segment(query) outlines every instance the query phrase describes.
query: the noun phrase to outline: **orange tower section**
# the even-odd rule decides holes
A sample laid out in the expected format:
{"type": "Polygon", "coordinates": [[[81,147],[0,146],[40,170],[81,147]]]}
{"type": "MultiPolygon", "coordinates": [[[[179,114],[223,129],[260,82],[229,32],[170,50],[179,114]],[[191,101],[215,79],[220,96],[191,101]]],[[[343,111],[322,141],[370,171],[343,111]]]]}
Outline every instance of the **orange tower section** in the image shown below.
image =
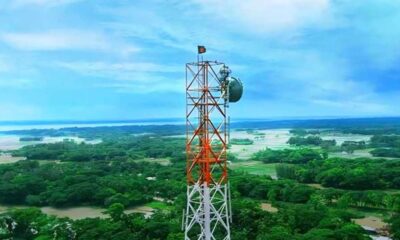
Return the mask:
{"type": "Polygon", "coordinates": [[[219,184],[226,183],[228,177],[227,170],[227,118],[226,113],[227,105],[225,87],[220,84],[220,77],[215,70],[221,68],[224,64],[216,62],[202,61],[197,63],[187,64],[187,70],[186,74],[190,76],[186,89],[187,93],[187,113],[186,117],[187,121],[187,140],[186,144],[187,160],[187,176],[188,184],[219,184]]]}
{"type": "Polygon", "coordinates": [[[186,64],[186,142],[187,164],[186,170],[187,176],[187,205],[185,213],[185,240],[196,239],[203,239],[207,240],[216,239],[230,240],[230,224],[231,220],[230,195],[228,180],[227,159],[227,147],[228,133],[227,110],[229,102],[229,81],[227,81],[230,71],[223,63],[212,61],[201,61],[186,64]]]}

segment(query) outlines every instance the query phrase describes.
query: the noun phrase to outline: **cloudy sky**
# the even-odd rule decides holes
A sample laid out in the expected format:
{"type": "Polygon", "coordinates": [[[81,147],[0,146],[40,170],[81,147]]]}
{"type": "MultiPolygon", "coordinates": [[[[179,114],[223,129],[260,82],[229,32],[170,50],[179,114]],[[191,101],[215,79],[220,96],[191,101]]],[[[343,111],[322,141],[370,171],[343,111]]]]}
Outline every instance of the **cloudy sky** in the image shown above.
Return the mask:
{"type": "Polygon", "coordinates": [[[195,60],[197,44],[207,46],[207,59],[225,61],[246,86],[242,101],[230,107],[232,117],[261,118],[323,116],[399,116],[400,110],[400,0],[236,0],[224,1],[202,0],[143,1],[131,0],[0,0],[0,120],[44,120],[71,119],[87,120],[104,119],[132,119],[178,117],[184,117],[184,63],[195,60]]]}

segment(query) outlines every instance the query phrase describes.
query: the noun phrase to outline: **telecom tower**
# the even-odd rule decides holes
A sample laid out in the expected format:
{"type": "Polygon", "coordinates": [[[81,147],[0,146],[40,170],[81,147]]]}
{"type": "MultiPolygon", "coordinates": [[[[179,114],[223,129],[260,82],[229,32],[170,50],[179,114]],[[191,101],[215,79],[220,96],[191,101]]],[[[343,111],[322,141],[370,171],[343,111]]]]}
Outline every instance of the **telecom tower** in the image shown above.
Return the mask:
{"type": "Polygon", "coordinates": [[[227,165],[227,151],[229,124],[227,113],[229,102],[236,102],[241,98],[243,89],[240,80],[230,76],[231,70],[223,63],[215,61],[204,61],[200,54],[205,53],[205,46],[198,46],[198,62],[186,63],[186,145],[187,165],[186,169],[187,177],[187,204],[185,214],[185,240],[230,240],[230,224],[232,220],[227,165]]]}

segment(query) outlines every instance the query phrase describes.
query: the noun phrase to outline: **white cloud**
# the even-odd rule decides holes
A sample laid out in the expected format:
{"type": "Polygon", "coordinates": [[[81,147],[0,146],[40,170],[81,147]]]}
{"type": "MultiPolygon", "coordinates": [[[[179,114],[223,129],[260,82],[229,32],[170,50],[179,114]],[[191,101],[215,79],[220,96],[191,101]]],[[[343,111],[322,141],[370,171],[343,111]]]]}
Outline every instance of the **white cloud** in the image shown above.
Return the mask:
{"type": "Polygon", "coordinates": [[[139,51],[139,48],[116,40],[112,40],[100,33],[81,30],[51,30],[53,31],[40,32],[4,33],[0,35],[0,40],[12,47],[19,50],[30,51],[46,51],[69,50],[91,50],[110,51],[125,56],[133,53],[139,51]]]}
{"type": "Polygon", "coordinates": [[[180,66],[174,65],[165,65],[157,64],[149,62],[120,62],[116,63],[108,62],[86,62],[83,61],[79,62],[59,62],[58,65],[76,71],[89,74],[104,73],[106,74],[120,72],[164,72],[162,73],[171,72],[177,72],[182,71],[183,67],[179,65],[180,66]]]}
{"type": "Polygon", "coordinates": [[[265,92],[269,91],[274,98],[274,101],[301,103],[301,105],[310,105],[316,108],[319,106],[328,109],[332,112],[343,113],[378,113],[387,113],[391,111],[390,106],[375,89],[374,83],[368,82],[363,79],[359,79],[353,72],[351,64],[348,59],[339,57],[328,53],[321,52],[316,49],[314,50],[300,50],[269,52],[270,56],[267,60],[270,64],[265,66],[263,70],[268,74],[264,73],[267,77],[247,86],[247,89],[252,88],[251,91],[262,94],[262,98],[266,97],[265,92]]]}
{"type": "Polygon", "coordinates": [[[75,72],[79,74],[98,77],[108,81],[96,84],[96,87],[103,87],[116,89],[119,92],[144,93],[164,91],[175,91],[179,92],[183,91],[183,79],[172,79],[165,75],[168,74],[173,74],[185,71],[182,65],[163,65],[147,62],[121,62],[117,63],[107,62],[59,62],[57,65],[75,72]],[[182,84],[182,88],[176,87],[179,82],[182,84]]]}
{"type": "Polygon", "coordinates": [[[95,86],[98,87],[115,89],[117,92],[122,93],[143,94],[160,92],[164,93],[167,92],[171,92],[184,93],[184,79],[170,79],[163,77],[154,77],[157,78],[157,82],[153,83],[149,82],[134,82],[136,83],[123,82],[104,84],[99,84],[95,86]]]}
{"type": "Polygon", "coordinates": [[[222,1],[208,0],[193,0],[194,3],[199,5],[204,13],[223,22],[223,24],[231,28],[241,31],[252,31],[258,33],[280,32],[298,28],[310,24],[320,24],[327,21],[329,14],[330,0],[249,0],[245,1],[241,0],[222,1]]]}
{"type": "Polygon", "coordinates": [[[14,8],[22,7],[31,5],[43,7],[46,6],[51,7],[59,5],[64,5],[74,3],[82,0],[12,0],[10,5],[14,8]]]}
{"type": "Polygon", "coordinates": [[[4,78],[4,77],[0,79],[0,88],[3,89],[7,89],[11,88],[22,89],[29,88],[33,86],[34,86],[35,81],[31,80],[32,79],[20,78],[4,78]]]}
{"type": "Polygon", "coordinates": [[[372,101],[356,101],[338,100],[332,101],[324,99],[316,99],[311,102],[313,103],[324,106],[339,110],[340,111],[344,111],[348,112],[349,110],[357,113],[360,114],[364,113],[365,114],[385,114],[389,112],[390,112],[390,108],[385,104],[380,103],[372,101]]]}
{"type": "Polygon", "coordinates": [[[109,29],[118,34],[127,38],[136,38],[152,42],[156,47],[167,46],[176,49],[190,52],[194,52],[196,45],[201,44],[209,46],[214,50],[223,50],[234,46],[237,41],[226,36],[224,32],[214,26],[209,20],[201,21],[198,18],[203,16],[191,13],[192,8],[177,9],[173,8],[169,9],[165,9],[160,5],[160,9],[150,9],[138,7],[134,4],[127,6],[100,8],[100,12],[110,17],[111,21],[107,21],[102,23],[105,28],[109,29]],[[175,11],[181,13],[171,18],[169,11],[175,11]],[[145,18],[145,24],[142,23],[145,18]]]}
{"type": "Polygon", "coordinates": [[[0,39],[9,45],[15,48],[22,50],[33,50],[31,51],[40,50],[59,50],[82,49],[105,49],[109,47],[106,39],[101,35],[84,31],[70,30],[72,31],[52,31],[46,32],[24,33],[5,33],[0,35],[0,39]]]}

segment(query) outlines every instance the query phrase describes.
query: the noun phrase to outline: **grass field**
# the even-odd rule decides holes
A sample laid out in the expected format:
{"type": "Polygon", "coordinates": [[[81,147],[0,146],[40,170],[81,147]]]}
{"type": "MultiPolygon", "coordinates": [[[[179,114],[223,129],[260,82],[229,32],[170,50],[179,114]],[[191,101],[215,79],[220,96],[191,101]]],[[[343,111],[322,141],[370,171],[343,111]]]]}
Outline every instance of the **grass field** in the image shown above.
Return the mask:
{"type": "Polygon", "coordinates": [[[153,163],[157,163],[161,165],[166,166],[170,164],[171,163],[169,158],[143,158],[145,159],[134,160],[137,161],[148,162],[153,163]]]}
{"type": "Polygon", "coordinates": [[[385,210],[376,209],[370,208],[349,208],[348,211],[364,217],[356,219],[353,219],[357,224],[373,228],[381,229],[387,226],[386,220],[390,218],[391,213],[389,211],[385,210]]]}
{"type": "Polygon", "coordinates": [[[242,161],[238,162],[235,162],[230,165],[230,168],[233,170],[246,172],[251,174],[260,175],[268,175],[272,177],[272,178],[276,178],[276,170],[275,168],[276,164],[274,163],[270,164],[266,164],[262,162],[258,161],[242,161]]]}
{"type": "Polygon", "coordinates": [[[172,207],[165,203],[160,201],[153,201],[144,205],[147,207],[149,207],[153,209],[162,210],[167,210],[167,211],[171,209],[172,207]]]}
{"type": "Polygon", "coordinates": [[[374,149],[373,148],[369,148],[367,149],[355,150],[354,153],[350,154],[343,152],[337,152],[329,153],[329,157],[333,157],[350,158],[361,158],[366,157],[364,158],[379,159],[397,159],[399,158],[381,157],[375,157],[370,154],[370,151],[374,149]]]}

